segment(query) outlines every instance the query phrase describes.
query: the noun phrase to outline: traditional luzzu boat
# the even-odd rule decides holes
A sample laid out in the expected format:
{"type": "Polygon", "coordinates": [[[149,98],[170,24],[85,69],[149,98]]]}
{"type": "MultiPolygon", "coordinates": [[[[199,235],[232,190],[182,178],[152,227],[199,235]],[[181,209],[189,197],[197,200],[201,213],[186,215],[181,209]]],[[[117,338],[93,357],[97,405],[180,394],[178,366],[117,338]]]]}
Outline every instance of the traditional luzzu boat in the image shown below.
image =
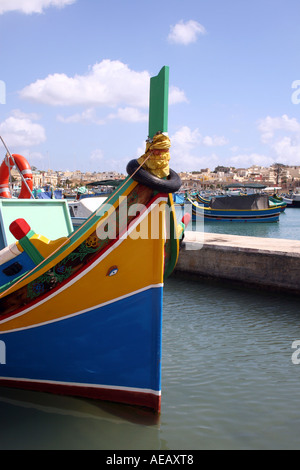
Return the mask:
{"type": "Polygon", "coordinates": [[[287,207],[287,203],[282,200],[281,202],[277,197],[269,196],[269,204],[271,208],[277,207],[281,212],[284,212],[287,207]]]}
{"type": "MultiPolygon", "coordinates": [[[[281,200],[277,199],[273,197],[269,196],[269,207],[274,208],[278,208],[283,213],[287,206],[287,204],[281,200]]],[[[196,201],[205,207],[209,208],[211,203],[211,198],[209,199],[205,198],[199,194],[197,194],[192,200],[196,201]]],[[[239,195],[233,197],[243,197],[248,194],[241,194],[239,195]]],[[[223,195],[221,196],[217,196],[220,197],[224,197],[223,195]]]]}
{"type": "Polygon", "coordinates": [[[172,196],[181,186],[180,177],[168,166],[170,142],[167,133],[169,67],[163,67],[159,74],[150,80],[149,133],[145,155],[128,163],[126,179],[107,199],[77,230],[73,230],[66,200],[0,199],[1,223],[0,256],[0,386],[92,398],[148,407],[159,413],[161,404],[162,301],[164,279],[171,273],[177,262],[180,235],[185,227],[177,223],[172,196]]]}
{"type": "Polygon", "coordinates": [[[277,222],[283,209],[282,205],[276,205],[270,206],[268,195],[252,194],[252,195],[212,197],[208,205],[191,200],[192,206],[192,217],[194,221],[199,217],[212,221],[248,222],[277,222]]]}
{"type": "Polygon", "coordinates": [[[196,201],[201,204],[205,206],[205,207],[209,207],[210,203],[210,199],[206,198],[205,198],[198,193],[194,198],[194,201],[196,201]]]}

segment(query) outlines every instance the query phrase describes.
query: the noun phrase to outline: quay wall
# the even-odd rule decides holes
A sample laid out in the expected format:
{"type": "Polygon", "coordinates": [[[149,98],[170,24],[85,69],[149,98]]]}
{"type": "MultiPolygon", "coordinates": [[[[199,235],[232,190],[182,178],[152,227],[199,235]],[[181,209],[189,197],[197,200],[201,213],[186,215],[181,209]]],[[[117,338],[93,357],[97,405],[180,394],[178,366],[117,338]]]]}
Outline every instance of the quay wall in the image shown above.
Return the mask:
{"type": "Polygon", "coordinates": [[[181,276],[189,276],[195,279],[205,279],[225,280],[231,283],[244,285],[258,288],[292,293],[298,295],[300,294],[300,241],[294,240],[273,239],[219,234],[186,231],[174,275],[181,276]]]}

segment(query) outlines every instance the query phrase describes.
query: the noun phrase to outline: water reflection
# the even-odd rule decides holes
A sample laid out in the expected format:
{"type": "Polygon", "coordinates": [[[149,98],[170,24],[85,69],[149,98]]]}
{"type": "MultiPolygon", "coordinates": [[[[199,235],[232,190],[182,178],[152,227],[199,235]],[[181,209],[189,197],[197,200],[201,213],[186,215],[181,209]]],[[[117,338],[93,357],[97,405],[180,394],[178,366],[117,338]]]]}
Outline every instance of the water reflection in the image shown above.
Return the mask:
{"type": "Polygon", "coordinates": [[[159,440],[160,416],[141,408],[93,400],[60,396],[43,393],[12,389],[0,388],[0,414],[1,418],[0,437],[0,449],[114,449],[145,448],[150,449],[163,447],[163,442],[159,440]]]}

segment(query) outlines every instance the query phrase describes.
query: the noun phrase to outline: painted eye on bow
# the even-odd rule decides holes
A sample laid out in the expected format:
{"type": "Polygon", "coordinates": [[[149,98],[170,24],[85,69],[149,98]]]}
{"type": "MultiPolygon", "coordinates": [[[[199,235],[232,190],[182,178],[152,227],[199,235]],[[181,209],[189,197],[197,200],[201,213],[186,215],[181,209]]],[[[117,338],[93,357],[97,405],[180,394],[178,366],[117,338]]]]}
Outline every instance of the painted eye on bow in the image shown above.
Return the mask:
{"type": "Polygon", "coordinates": [[[108,271],[107,276],[115,276],[113,275],[117,274],[118,270],[118,267],[116,266],[112,266],[108,271]]]}

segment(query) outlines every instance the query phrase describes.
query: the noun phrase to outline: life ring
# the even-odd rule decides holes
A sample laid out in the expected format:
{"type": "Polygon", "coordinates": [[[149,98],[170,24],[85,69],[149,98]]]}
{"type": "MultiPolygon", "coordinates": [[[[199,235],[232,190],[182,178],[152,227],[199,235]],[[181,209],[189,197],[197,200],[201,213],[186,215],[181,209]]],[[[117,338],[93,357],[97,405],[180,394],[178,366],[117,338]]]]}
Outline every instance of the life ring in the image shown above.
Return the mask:
{"type": "Polygon", "coordinates": [[[173,193],[179,190],[182,184],[181,180],[178,174],[170,168],[170,173],[167,179],[161,179],[151,174],[143,168],[138,168],[141,166],[136,159],[129,161],[126,169],[128,174],[136,181],[152,189],[165,193],[173,193]]]}
{"type": "Polygon", "coordinates": [[[12,196],[9,187],[9,169],[16,165],[20,171],[26,181],[27,185],[25,183],[23,179],[20,193],[18,197],[20,199],[26,199],[31,198],[32,195],[31,192],[33,188],[33,180],[32,171],[28,162],[22,155],[12,154],[14,161],[10,158],[5,157],[0,167],[0,198],[12,198],[12,196]]]}

